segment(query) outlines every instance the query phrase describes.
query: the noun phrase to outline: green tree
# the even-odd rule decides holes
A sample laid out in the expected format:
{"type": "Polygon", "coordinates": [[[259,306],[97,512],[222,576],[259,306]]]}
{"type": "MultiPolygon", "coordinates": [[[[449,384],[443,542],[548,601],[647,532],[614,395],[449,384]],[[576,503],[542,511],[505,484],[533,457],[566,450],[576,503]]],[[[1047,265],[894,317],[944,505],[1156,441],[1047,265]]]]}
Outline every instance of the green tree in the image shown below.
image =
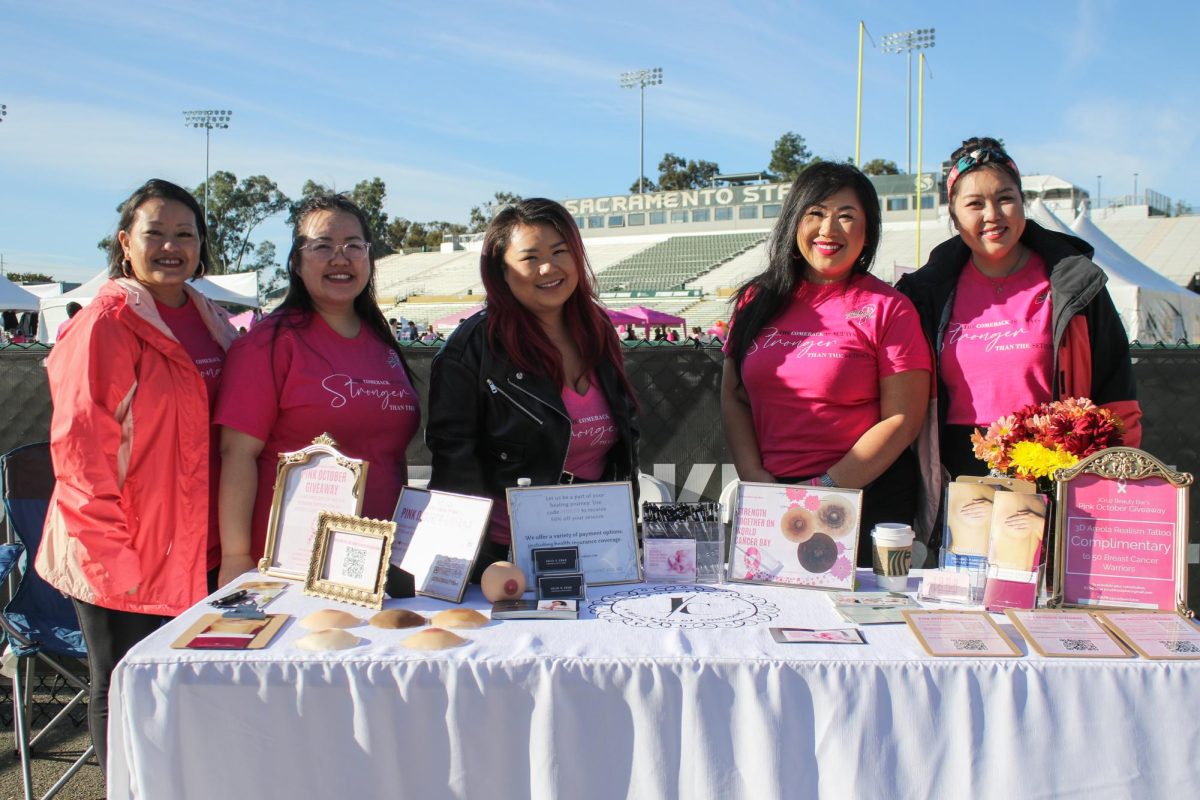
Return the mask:
{"type": "Polygon", "coordinates": [[[394,251],[400,251],[408,245],[406,241],[409,229],[412,224],[410,221],[402,217],[395,217],[388,223],[386,233],[386,238],[388,246],[394,251]]]}
{"type": "Polygon", "coordinates": [[[468,226],[470,232],[483,232],[497,212],[506,206],[520,202],[523,198],[518,194],[505,191],[496,191],[493,198],[478,206],[472,207],[469,213],[468,226]]]}
{"type": "Polygon", "coordinates": [[[371,230],[373,244],[372,249],[377,259],[395,252],[395,248],[391,246],[388,230],[388,216],[383,207],[386,197],[386,183],[378,176],[370,180],[362,180],[350,191],[350,197],[364,214],[371,230]]]}
{"type": "Polygon", "coordinates": [[[255,250],[248,269],[257,271],[259,276],[259,301],[265,301],[267,297],[278,290],[287,286],[287,273],[283,266],[278,261],[276,245],[270,241],[264,241],[259,244],[255,250]]]}
{"type": "Polygon", "coordinates": [[[713,184],[713,180],[720,171],[718,164],[704,160],[687,160],[673,153],[666,153],[658,166],[659,172],[658,191],[671,191],[704,188],[713,184]]]}
{"type": "Polygon", "coordinates": [[[894,161],[876,158],[863,164],[862,168],[862,172],[868,175],[899,175],[899,170],[894,161]]]}
{"type": "Polygon", "coordinates": [[[661,191],[672,191],[690,188],[688,181],[686,160],[673,153],[665,153],[658,166],[659,174],[658,186],[661,191]]]}
{"type": "Polygon", "coordinates": [[[776,142],[772,150],[768,170],[786,181],[792,181],[811,163],[815,163],[812,153],[808,148],[803,137],[790,131],[782,135],[776,142]]]}
{"type": "MultiPolygon", "coordinates": [[[[251,268],[248,256],[256,251],[250,238],[254,230],[267,219],[288,209],[291,201],[278,189],[276,184],[264,175],[251,176],[239,182],[233,172],[219,171],[210,176],[208,183],[208,220],[210,252],[214,259],[214,273],[241,272],[251,268]]],[[[202,203],[206,186],[202,184],[192,192],[202,203]]]]}
{"type": "Polygon", "coordinates": [[[6,277],[14,283],[25,284],[52,283],[56,282],[54,278],[46,274],[37,272],[7,272],[6,277]]]}
{"type": "Polygon", "coordinates": [[[643,176],[641,183],[641,188],[639,185],[639,181],[635,179],[630,188],[629,193],[634,194],[639,193],[639,188],[640,188],[646,193],[649,193],[659,191],[659,188],[654,181],[647,177],[643,176]]]}

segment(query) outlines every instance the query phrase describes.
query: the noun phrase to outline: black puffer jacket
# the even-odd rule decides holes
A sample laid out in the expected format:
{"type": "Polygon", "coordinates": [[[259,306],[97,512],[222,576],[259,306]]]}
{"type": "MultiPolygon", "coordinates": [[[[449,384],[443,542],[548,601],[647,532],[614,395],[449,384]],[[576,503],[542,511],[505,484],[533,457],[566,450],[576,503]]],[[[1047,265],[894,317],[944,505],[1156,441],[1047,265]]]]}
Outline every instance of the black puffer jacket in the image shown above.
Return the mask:
{"type": "MultiPolygon", "coordinates": [[[[570,421],[561,398],[561,390],[546,376],[530,374],[517,368],[504,353],[488,344],[485,309],[466,320],[456,329],[433,361],[425,439],[432,454],[431,489],[491,497],[502,502],[507,488],[516,486],[519,478],[529,478],[534,486],[562,483],[570,435],[570,421]]],[[[596,370],[596,379],[607,401],[619,438],[610,451],[603,481],[632,481],[636,502],[638,434],[633,415],[633,400],[623,392],[615,366],[601,363],[596,370]]]]}

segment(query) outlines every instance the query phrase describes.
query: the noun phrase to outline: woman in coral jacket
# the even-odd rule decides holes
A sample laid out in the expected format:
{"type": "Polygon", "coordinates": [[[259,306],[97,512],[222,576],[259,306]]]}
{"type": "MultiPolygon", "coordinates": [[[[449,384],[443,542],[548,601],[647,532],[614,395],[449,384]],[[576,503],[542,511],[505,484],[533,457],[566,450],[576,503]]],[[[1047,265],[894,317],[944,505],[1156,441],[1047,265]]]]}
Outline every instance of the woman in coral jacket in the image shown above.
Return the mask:
{"type": "Polygon", "coordinates": [[[42,577],[74,600],[87,648],[91,678],[89,725],[101,767],[105,767],[109,680],[114,666],[131,647],[166,621],[202,599],[208,591],[206,572],[220,564],[212,494],[217,484],[210,418],[226,352],[235,335],[222,312],[185,281],[203,275],[209,264],[204,217],[194,198],[183,188],[157,178],[144,184],[125,202],[109,256],[109,279],[92,302],[76,316],[46,361],[52,398],[51,446],[56,482],[35,567],[42,577]]]}
{"type": "Polygon", "coordinates": [[[896,288],[913,300],[934,353],[938,400],[937,428],[941,465],[950,476],[986,474],[987,465],[974,457],[970,433],[1029,404],[1080,395],[1110,409],[1124,421],[1124,443],[1137,447],[1141,437],[1139,409],[1126,334],[1105,285],[1107,276],[1091,259],[1093,248],[1081,239],[1045,229],[1025,218],[1020,173],[999,141],[987,137],[967,140],[952,155],[947,191],[951,219],[959,235],[933,249],[927,265],[900,280],[896,288]]]}

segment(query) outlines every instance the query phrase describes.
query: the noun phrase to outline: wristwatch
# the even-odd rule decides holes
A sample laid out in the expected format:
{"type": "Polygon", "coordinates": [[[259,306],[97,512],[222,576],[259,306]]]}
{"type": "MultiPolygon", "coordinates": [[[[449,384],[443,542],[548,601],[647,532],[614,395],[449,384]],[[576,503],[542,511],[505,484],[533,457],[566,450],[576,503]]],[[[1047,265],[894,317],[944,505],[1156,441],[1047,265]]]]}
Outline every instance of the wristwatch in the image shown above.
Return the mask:
{"type": "Polygon", "coordinates": [[[828,473],[825,473],[813,479],[813,485],[828,488],[837,488],[837,485],[828,473]]]}

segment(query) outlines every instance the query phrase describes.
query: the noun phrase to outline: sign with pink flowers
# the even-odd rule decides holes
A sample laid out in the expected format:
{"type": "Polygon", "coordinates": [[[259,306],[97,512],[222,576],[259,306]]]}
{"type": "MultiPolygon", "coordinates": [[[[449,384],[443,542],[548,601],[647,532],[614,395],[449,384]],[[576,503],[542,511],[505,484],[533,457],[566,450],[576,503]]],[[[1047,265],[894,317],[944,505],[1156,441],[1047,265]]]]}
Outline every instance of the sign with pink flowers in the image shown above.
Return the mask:
{"type": "Polygon", "coordinates": [[[1055,582],[1051,596],[1051,605],[1168,610],[1186,610],[1186,551],[1188,536],[1187,490],[1193,475],[1174,471],[1143,451],[1123,447],[1107,449],[1081,460],[1075,467],[1059,473],[1055,582]]]}
{"type": "Polygon", "coordinates": [[[727,568],[727,579],[734,581],[813,588],[854,590],[855,558],[861,516],[862,490],[752,483],[741,483],[738,487],[733,525],[731,552],[727,568]]]}

